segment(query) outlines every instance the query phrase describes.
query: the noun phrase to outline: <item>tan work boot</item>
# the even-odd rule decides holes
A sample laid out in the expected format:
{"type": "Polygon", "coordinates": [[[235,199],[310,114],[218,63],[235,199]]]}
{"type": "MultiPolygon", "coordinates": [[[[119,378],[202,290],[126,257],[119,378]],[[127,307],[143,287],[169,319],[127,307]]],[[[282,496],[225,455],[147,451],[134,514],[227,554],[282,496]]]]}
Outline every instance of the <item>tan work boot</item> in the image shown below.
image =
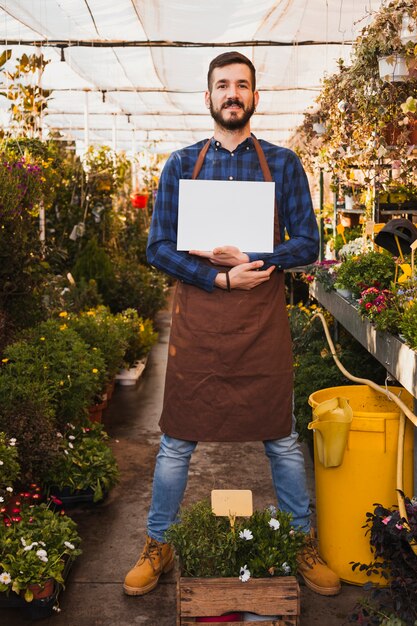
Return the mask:
{"type": "Polygon", "coordinates": [[[172,548],[169,544],[156,541],[148,536],[142,553],[137,563],[127,574],[123,585],[124,591],[127,595],[143,595],[151,591],[157,586],[160,575],[168,572],[174,567],[174,552],[172,548]]]}
{"type": "Polygon", "coordinates": [[[317,547],[317,543],[314,537],[314,531],[312,530],[303,548],[297,556],[298,572],[303,578],[307,586],[318,594],[329,596],[336,595],[340,592],[341,588],[340,579],[326,564],[319,554],[317,547]]]}

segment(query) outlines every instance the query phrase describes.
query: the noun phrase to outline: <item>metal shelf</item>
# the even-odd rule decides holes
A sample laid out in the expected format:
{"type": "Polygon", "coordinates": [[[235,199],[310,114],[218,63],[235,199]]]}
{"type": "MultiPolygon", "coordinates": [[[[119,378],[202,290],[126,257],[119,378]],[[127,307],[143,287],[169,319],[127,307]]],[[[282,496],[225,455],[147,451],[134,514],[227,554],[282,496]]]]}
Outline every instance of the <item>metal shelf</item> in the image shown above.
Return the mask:
{"type": "Polygon", "coordinates": [[[361,318],[358,311],[354,305],[334,291],[327,293],[321,284],[315,281],[310,287],[310,294],[334,316],[336,320],[342,324],[386,369],[400,384],[416,398],[417,394],[417,353],[406,345],[396,336],[378,331],[368,320],[361,318]]]}

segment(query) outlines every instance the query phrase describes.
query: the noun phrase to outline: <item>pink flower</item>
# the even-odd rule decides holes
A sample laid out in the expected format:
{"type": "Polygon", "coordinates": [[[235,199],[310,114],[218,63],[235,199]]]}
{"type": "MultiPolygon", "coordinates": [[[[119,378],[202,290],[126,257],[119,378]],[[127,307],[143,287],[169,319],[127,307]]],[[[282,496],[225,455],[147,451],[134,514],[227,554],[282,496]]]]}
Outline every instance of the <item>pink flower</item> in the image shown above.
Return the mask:
{"type": "Polygon", "coordinates": [[[392,516],[386,516],[382,521],[383,524],[387,525],[390,521],[392,518],[392,516]]]}

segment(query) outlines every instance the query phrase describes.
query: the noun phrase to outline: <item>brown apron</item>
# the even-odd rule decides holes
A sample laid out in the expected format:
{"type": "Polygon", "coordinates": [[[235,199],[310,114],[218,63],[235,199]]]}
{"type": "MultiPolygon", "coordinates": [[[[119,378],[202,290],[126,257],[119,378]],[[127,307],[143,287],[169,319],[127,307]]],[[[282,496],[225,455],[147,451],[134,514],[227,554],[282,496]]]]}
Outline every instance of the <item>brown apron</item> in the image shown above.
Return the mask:
{"type": "MultiPolygon", "coordinates": [[[[163,408],[160,423],[161,430],[169,436],[190,441],[257,441],[287,437],[291,431],[293,382],[292,347],[285,300],[284,275],[282,271],[274,271],[269,280],[248,291],[236,289],[230,292],[216,288],[210,293],[191,285],[178,282],[174,299],[163,408]]],[[[260,144],[253,138],[265,181],[273,180],[260,144]]],[[[198,157],[192,177],[197,179],[210,143],[206,143],[198,157]]],[[[275,244],[280,241],[277,207],[275,213],[274,236],[275,244]]]]}

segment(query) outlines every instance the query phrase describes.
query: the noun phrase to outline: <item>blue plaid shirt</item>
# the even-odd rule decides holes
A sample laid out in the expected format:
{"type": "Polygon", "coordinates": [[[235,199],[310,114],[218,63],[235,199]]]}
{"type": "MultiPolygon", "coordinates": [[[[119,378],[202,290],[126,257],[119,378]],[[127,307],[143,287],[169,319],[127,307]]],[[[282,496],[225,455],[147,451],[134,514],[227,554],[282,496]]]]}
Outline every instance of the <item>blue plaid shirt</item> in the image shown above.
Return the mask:
{"type": "MultiPolygon", "coordinates": [[[[273,253],[249,254],[251,261],[261,259],[265,262],[264,269],[274,264],[280,270],[314,262],[318,256],[319,235],[306,176],[298,157],[291,150],[260,140],[274,181],[282,243],[274,247],[273,253]],[[285,231],[289,238],[285,239],[285,231]]],[[[191,179],[194,166],[199,153],[207,141],[202,141],[171,154],[161,174],[148,241],[147,258],[152,265],[186,283],[192,284],[209,292],[213,290],[218,269],[207,265],[199,258],[176,249],[179,184],[179,179],[191,179]]],[[[213,137],[198,178],[209,180],[264,181],[256,150],[250,136],[232,152],[224,148],[213,137]]],[[[229,242],[220,242],[225,246],[229,242]]]]}

